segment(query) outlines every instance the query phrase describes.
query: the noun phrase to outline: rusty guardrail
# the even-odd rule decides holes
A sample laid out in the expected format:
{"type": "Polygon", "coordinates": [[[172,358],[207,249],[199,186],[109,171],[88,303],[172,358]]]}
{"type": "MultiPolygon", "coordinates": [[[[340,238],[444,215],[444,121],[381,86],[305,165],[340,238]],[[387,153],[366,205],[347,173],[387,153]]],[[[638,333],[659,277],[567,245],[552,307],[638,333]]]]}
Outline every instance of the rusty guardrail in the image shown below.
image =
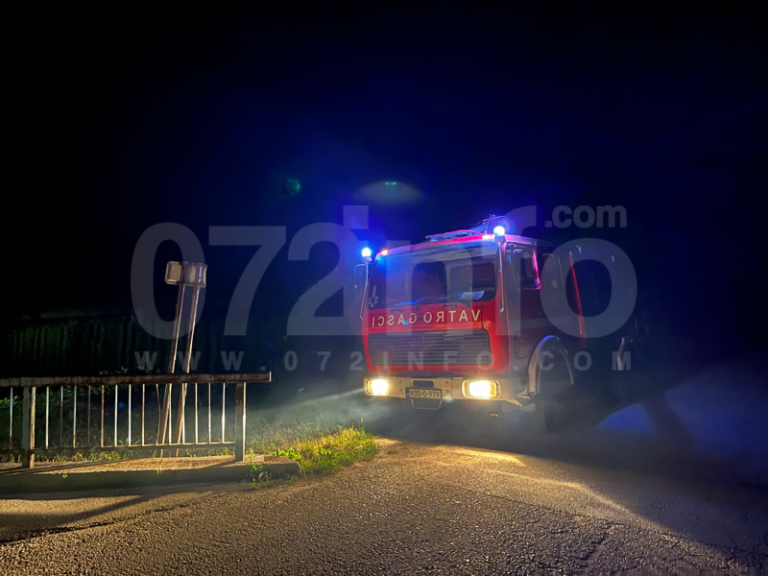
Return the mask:
{"type": "Polygon", "coordinates": [[[127,376],[72,377],[48,377],[0,379],[0,402],[5,398],[5,390],[9,389],[8,418],[8,449],[0,449],[0,454],[22,455],[22,467],[33,468],[35,454],[68,454],[91,451],[117,451],[158,448],[163,449],[184,447],[211,448],[234,445],[236,460],[243,461],[246,429],[245,395],[247,383],[265,383],[271,381],[271,372],[259,373],[225,374],[174,374],[127,376]],[[158,419],[152,444],[147,442],[147,411],[147,384],[154,388],[158,419]],[[17,448],[14,443],[14,394],[17,388],[23,392],[21,429],[23,439],[17,448]],[[227,386],[231,383],[235,384],[234,405],[234,438],[228,441],[226,436],[227,386]],[[208,386],[203,401],[207,400],[207,437],[201,442],[198,386],[202,384],[208,386]],[[186,405],[187,385],[193,385],[194,442],[186,442],[187,411],[192,410],[186,405]],[[213,394],[220,385],[221,405],[220,422],[218,439],[214,440],[214,425],[212,405],[213,394]],[[101,419],[94,442],[91,426],[93,387],[100,402],[97,415],[101,419]],[[54,394],[53,408],[58,408],[58,433],[52,438],[51,423],[51,388],[58,389],[58,402],[54,394]],[[111,407],[106,405],[105,398],[113,392],[115,397],[109,401],[114,407],[111,417],[111,443],[105,443],[106,420],[105,415],[111,407]],[[45,412],[43,420],[44,432],[36,426],[39,415],[37,411],[38,396],[43,394],[44,389],[45,412]],[[173,409],[173,384],[181,384],[177,394],[176,429],[172,437],[173,409]],[[126,420],[122,423],[124,443],[119,442],[118,426],[121,415],[126,420]],[[136,408],[140,413],[140,427],[133,417],[136,408]],[[125,402],[119,401],[122,387],[125,402]],[[134,387],[141,387],[135,395],[134,387]],[[164,384],[164,395],[159,389],[164,384]],[[55,445],[50,444],[52,439],[57,441],[55,445]],[[78,403],[81,410],[78,417],[78,403]]]}

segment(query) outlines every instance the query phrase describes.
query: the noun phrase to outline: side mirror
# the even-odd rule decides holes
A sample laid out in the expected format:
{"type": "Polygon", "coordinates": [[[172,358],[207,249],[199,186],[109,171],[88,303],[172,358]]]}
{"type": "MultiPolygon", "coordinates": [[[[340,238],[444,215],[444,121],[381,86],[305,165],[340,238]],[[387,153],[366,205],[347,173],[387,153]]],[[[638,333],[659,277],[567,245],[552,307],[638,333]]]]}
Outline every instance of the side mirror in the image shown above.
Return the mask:
{"type": "Polygon", "coordinates": [[[362,304],[368,279],[369,264],[359,264],[355,266],[355,290],[357,303],[362,304]]]}

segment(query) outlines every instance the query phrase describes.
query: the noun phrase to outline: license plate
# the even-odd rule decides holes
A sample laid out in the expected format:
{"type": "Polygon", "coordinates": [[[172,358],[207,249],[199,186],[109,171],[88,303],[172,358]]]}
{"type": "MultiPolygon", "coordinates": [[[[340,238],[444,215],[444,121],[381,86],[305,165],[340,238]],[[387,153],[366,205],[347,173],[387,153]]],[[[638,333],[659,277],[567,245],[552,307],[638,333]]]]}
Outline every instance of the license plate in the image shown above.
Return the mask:
{"type": "Polygon", "coordinates": [[[419,399],[442,400],[442,391],[438,389],[429,389],[407,388],[406,391],[409,398],[419,399]]]}

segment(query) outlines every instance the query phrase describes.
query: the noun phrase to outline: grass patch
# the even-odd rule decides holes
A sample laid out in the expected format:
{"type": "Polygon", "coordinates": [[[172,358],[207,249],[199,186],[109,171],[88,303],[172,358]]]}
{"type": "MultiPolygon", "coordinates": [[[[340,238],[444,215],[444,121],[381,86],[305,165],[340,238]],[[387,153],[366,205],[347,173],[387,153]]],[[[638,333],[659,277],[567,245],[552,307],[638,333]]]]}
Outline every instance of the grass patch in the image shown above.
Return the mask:
{"type": "Polygon", "coordinates": [[[355,462],[369,460],[377,453],[377,447],[372,435],[363,428],[351,427],[339,429],[336,433],[306,439],[295,447],[291,447],[294,452],[300,456],[301,469],[304,475],[314,475],[334,472],[355,462]]]}
{"type": "MultiPolygon", "coordinates": [[[[256,443],[251,448],[256,452],[283,456],[299,462],[301,467],[301,476],[305,477],[332,473],[355,462],[370,460],[378,451],[374,438],[363,426],[338,426],[335,431],[322,428],[307,429],[306,424],[298,427],[284,426],[277,438],[273,436],[268,445],[256,443]]],[[[258,481],[269,480],[268,465],[254,467],[254,478],[258,481]]]]}

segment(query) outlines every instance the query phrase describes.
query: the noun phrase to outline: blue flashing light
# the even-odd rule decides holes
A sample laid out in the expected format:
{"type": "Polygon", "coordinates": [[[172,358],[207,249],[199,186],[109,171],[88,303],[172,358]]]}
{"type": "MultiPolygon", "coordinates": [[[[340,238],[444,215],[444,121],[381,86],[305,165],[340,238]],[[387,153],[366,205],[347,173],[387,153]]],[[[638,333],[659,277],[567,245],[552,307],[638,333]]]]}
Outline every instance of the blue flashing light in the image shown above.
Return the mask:
{"type": "Polygon", "coordinates": [[[362,249],[361,254],[363,258],[370,258],[372,254],[372,250],[368,247],[366,247],[362,249]]]}
{"type": "Polygon", "coordinates": [[[494,227],[493,231],[495,235],[500,236],[501,236],[505,235],[505,231],[506,232],[504,227],[499,225],[499,226],[494,227]]]}

